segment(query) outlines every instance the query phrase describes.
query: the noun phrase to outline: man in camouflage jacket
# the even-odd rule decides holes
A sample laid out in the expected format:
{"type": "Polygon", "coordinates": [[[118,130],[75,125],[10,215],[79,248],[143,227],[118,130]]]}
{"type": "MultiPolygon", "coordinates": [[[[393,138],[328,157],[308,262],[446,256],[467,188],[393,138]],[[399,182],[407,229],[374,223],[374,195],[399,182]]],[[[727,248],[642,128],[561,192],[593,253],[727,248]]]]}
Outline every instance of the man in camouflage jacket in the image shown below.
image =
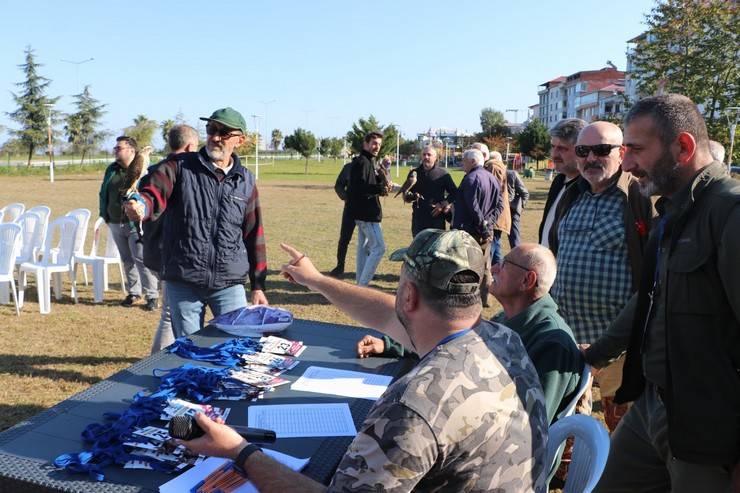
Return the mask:
{"type": "MultiPolygon", "coordinates": [[[[361,324],[382,330],[421,356],[419,363],[408,373],[392,384],[374,405],[348,449],[327,489],[332,492],[405,491],[442,492],[544,492],[547,421],[543,396],[534,365],[528,357],[519,337],[505,326],[480,320],[481,305],[479,287],[485,263],[479,244],[466,232],[426,229],[417,235],[406,253],[396,296],[343,282],[319,273],[309,259],[293,248],[283,244],[292,261],[283,266],[283,274],[321,294],[361,324]]],[[[261,492],[298,491],[327,491],[326,487],[284,467],[255,449],[232,430],[198,414],[199,423],[207,435],[185,444],[196,452],[234,458],[261,492]]]]}

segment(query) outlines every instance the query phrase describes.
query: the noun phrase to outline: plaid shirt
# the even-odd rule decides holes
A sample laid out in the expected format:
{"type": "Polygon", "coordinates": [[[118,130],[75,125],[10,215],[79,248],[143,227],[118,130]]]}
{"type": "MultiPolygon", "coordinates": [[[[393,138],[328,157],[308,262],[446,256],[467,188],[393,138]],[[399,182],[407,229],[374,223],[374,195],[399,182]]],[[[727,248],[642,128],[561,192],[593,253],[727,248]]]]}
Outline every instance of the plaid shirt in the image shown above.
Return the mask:
{"type": "Polygon", "coordinates": [[[557,274],[551,293],[559,307],[559,312],[571,328],[578,343],[593,343],[617,316],[630,297],[632,290],[632,278],[625,235],[622,206],[622,201],[626,199],[616,186],[612,187],[597,195],[587,190],[580,196],[560,222],[557,233],[559,241],[557,260],[557,274]]]}

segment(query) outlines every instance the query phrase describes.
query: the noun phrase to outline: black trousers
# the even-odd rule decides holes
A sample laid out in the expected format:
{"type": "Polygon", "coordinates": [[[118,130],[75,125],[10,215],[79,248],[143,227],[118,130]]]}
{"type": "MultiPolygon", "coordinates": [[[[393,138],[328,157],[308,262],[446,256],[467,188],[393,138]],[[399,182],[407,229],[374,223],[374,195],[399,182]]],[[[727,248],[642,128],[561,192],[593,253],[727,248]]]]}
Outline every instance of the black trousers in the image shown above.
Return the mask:
{"type": "Polygon", "coordinates": [[[414,237],[421,231],[428,228],[440,229],[445,230],[446,228],[445,218],[443,214],[433,218],[430,213],[422,212],[418,212],[415,209],[412,214],[412,236],[414,237]]]}
{"type": "Polygon", "coordinates": [[[337,266],[344,267],[348,246],[352,238],[356,226],[353,218],[350,213],[348,206],[345,204],[342,216],[340,235],[337,248],[337,266]]]}

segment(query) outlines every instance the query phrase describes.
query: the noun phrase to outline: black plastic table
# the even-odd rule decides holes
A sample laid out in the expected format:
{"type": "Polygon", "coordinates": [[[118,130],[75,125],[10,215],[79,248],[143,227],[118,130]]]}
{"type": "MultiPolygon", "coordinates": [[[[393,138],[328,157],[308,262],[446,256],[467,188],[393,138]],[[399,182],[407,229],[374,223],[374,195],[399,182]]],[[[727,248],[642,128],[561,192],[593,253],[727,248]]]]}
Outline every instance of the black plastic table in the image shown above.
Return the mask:
{"type": "MultiPolygon", "coordinates": [[[[140,361],[49,409],[20,423],[0,434],[0,492],[157,492],[159,486],[174,477],[155,471],[125,470],[119,464],[105,469],[105,482],[92,481],[85,475],[55,470],[51,463],[60,454],[85,450],[80,435],[86,426],[95,422],[103,422],[103,412],[121,412],[127,409],[135,393],[144,389],[155,390],[159,385],[159,379],[152,374],[152,370],[174,368],[186,363],[201,364],[165,352],[161,352],[140,361]]],[[[350,326],[302,320],[296,321],[279,336],[303,341],[308,347],[299,358],[300,364],[282,376],[294,382],[311,365],[397,376],[405,369],[406,362],[385,358],[356,359],[356,342],[363,334],[374,331],[350,326]]],[[[267,447],[301,458],[312,457],[303,474],[327,484],[351,440],[351,437],[281,439],[267,447]]],[[[361,424],[373,404],[370,400],[294,391],[286,383],[253,404],[327,403],[348,402],[357,428],[361,424]]],[[[213,405],[232,408],[226,423],[246,425],[249,401],[212,401],[213,405]]],[[[214,328],[208,327],[192,337],[196,344],[203,346],[219,343],[233,337],[214,328]]]]}

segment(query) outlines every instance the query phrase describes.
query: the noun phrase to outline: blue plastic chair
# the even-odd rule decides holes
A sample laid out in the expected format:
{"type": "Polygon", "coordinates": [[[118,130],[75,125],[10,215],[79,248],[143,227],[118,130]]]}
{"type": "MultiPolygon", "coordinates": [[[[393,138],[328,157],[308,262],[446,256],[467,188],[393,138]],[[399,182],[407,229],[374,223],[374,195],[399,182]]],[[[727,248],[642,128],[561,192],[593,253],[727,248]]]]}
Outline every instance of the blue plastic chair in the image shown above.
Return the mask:
{"type": "Polygon", "coordinates": [[[596,485],[602,474],[607,461],[610,443],[609,436],[604,426],[591,416],[580,415],[576,414],[564,418],[554,423],[549,429],[549,436],[547,450],[547,463],[552,464],[555,459],[561,445],[570,435],[575,438],[571,462],[568,471],[563,493],[590,493],[596,485]]]}

